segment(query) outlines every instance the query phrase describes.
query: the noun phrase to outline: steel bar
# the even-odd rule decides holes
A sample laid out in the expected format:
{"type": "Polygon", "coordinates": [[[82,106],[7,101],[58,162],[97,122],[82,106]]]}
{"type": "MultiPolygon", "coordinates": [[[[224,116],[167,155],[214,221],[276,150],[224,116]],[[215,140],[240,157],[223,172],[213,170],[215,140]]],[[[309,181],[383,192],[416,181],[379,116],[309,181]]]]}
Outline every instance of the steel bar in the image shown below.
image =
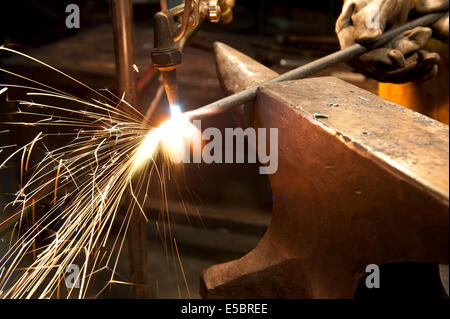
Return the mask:
{"type": "MultiPolygon", "coordinates": [[[[131,0],[112,0],[112,8],[115,50],[116,58],[116,66],[118,78],[118,89],[119,95],[124,94],[124,99],[133,106],[137,106],[137,89],[136,76],[133,67],[135,60],[134,50],[133,17],[133,13],[131,0]]],[[[128,239],[130,255],[131,277],[131,281],[136,284],[132,289],[132,293],[135,298],[144,298],[148,297],[148,275],[146,241],[145,221],[141,216],[135,214],[132,217],[128,231],[128,239]]]]}
{"type": "MultiPolygon", "coordinates": [[[[285,73],[278,77],[261,84],[266,84],[304,78],[337,63],[344,62],[359,56],[364,53],[373,49],[381,47],[394,38],[404,32],[419,26],[427,26],[431,25],[442,17],[446,13],[433,13],[414,20],[400,27],[385,33],[377,42],[370,46],[364,46],[360,44],[356,44],[346,49],[341,50],[285,73]]],[[[224,112],[232,108],[243,104],[255,98],[259,86],[254,86],[236,94],[227,97],[192,111],[186,112],[186,115],[191,119],[202,118],[224,112]]]]}

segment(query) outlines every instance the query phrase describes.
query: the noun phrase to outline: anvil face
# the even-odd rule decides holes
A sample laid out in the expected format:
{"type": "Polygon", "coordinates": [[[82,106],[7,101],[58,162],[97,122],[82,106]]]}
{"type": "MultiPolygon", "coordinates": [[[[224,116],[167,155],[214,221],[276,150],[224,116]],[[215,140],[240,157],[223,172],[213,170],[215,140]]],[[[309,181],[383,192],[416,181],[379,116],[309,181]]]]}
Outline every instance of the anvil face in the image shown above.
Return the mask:
{"type": "MultiPolygon", "coordinates": [[[[449,257],[449,135],[448,126],[388,101],[336,78],[325,77],[265,85],[259,88],[256,104],[253,108],[245,106],[233,112],[239,124],[279,129],[279,170],[269,177],[274,197],[272,221],[266,233],[256,248],[241,259],[212,267],[203,272],[201,279],[201,295],[210,298],[352,298],[359,280],[369,264],[379,265],[397,262],[423,262],[448,265],[449,257]]],[[[254,79],[266,80],[277,75],[263,66],[258,68],[257,62],[224,45],[216,45],[219,76],[229,94],[256,84],[254,79]]]]}

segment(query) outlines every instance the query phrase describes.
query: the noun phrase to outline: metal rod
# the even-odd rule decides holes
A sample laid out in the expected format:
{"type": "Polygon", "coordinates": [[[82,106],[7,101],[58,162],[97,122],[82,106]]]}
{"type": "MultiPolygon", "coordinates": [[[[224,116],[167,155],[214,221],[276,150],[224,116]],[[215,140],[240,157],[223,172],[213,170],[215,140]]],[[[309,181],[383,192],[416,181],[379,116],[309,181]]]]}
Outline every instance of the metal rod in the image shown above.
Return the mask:
{"type": "MultiPolygon", "coordinates": [[[[133,67],[135,62],[134,47],[133,20],[133,10],[131,0],[112,0],[112,12],[116,61],[116,67],[118,79],[118,90],[120,95],[124,94],[124,98],[130,105],[137,106],[137,100],[138,102],[136,76],[133,67]]],[[[131,281],[136,284],[132,288],[132,293],[135,298],[148,298],[148,274],[146,240],[145,221],[139,214],[133,214],[128,231],[128,240],[130,255],[131,281]]]]}
{"type": "Polygon", "coordinates": [[[227,111],[232,108],[243,104],[255,98],[257,93],[258,87],[267,84],[304,78],[337,63],[344,62],[359,56],[364,53],[373,49],[381,47],[394,38],[404,32],[419,26],[429,26],[445,15],[447,13],[435,13],[429,14],[405,24],[400,27],[383,34],[379,41],[370,46],[364,46],[360,44],[355,44],[352,46],[336,52],[285,73],[276,78],[219,100],[207,105],[185,113],[190,119],[203,118],[227,111]]]}
{"type": "Polygon", "coordinates": [[[121,1],[119,0],[112,0],[113,27],[114,35],[114,40],[116,63],[116,69],[118,80],[118,91],[119,95],[125,94],[124,99],[133,106],[136,106],[137,102],[137,93],[136,76],[133,69],[134,59],[134,41],[133,26],[132,5],[130,0],[121,1]]]}

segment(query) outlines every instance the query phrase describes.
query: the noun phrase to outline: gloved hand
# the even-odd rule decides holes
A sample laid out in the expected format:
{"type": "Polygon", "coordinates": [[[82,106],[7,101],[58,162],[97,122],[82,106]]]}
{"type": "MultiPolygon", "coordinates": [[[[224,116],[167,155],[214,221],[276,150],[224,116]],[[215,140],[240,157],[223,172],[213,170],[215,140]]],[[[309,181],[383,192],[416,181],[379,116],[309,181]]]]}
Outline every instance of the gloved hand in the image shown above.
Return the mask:
{"type": "MultiPolygon", "coordinates": [[[[379,81],[384,82],[402,83],[417,80],[425,80],[434,76],[438,70],[437,62],[441,59],[437,53],[431,53],[423,49],[431,37],[433,32],[430,28],[418,27],[399,35],[384,47],[369,52],[352,61],[352,65],[360,72],[379,81]]],[[[343,10],[336,24],[336,31],[342,48],[346,48],[356,42],[364,44],[377,41],[388,26],[395,28],[405,23],[413,6],[411,0],[347,0],[344,4],[343,10]]],[[[416,7],[417,12],[426,13],[448,9],[448,0],[421,0],[416,7]]],[[[436,23],[436,28],[445,23],[436,23]]],[[[445,31],[441,30],[439,34],[445,35],[445,31]]]]}
{"type": "MultiPolygon", "coordinates": [[[[449,0],[420,0],[417,4],[414,9],[418,14],[422,15],[434,12],[444,11],[449,10],[449,0]]],[[[433,31],[433,37],[444,41],[448,41],[449,37],[449,15],[447,11],[447,15],[440,19],[435,23],[434,23],[432,27],[433,31]]]]}

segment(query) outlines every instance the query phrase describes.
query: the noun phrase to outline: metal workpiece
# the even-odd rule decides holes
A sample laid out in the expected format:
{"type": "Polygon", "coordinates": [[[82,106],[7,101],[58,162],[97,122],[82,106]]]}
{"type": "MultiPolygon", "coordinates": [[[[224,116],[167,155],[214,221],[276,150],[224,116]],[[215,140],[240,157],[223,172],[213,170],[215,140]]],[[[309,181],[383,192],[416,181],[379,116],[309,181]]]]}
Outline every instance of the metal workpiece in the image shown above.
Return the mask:
{"type": "MultiPolygon", "coordinates": [[[[384,33],[380,40],[370,46],[364,46],[360,44],[356,44],[345,49],[339,51],[287,72],[262,84],[267,84],[304,78],[338,63],[348,61],[359,56],[364,53],[370,50],[381,47],[394,38],[404,32],[412,29],[418,26],[426,26],[431,25],[445,15],[445,13],[433,13],[419,18],[393,30],[384,33]]],[[[245,90],[189,112],[185,113],[192,119],[207,117],[221,113],[255,99],[257,90],[257,87],[250,87],[245,90]]]]}
{"type": "MultiPolygon", "coordinates": [[[[213,46],[215,55],[216,67],[221,85],[225,93],[228,95],[243,91],[249,87],[254,87],[262,83],[277,77],[278,73],[275,72],[244,54],[236,50],[225,44],[216,41],[213,46]]],[[[236,107],[232,111],[234,120],[240,127],[245,128],[253,126],[253,106],[254,102],[251,101],[236,107]]]]}
{"type": "Polygon", "coordinates": [[[449,264],[449,130],[448,126],[391,102],[336,78],[325,77],[262,85],[258,92],[255,120],[255,128],[278,128],[278,171],[269,177],[273,194],[273,216],[267,231],[255,249],[241,259],[208,268],[201,276],[201,296],[207,298],[353,298],[359,280],[365,273],[366,266],[373,264],[381,265],[398,262],[420,262],[438,264],[449,264]]]}

